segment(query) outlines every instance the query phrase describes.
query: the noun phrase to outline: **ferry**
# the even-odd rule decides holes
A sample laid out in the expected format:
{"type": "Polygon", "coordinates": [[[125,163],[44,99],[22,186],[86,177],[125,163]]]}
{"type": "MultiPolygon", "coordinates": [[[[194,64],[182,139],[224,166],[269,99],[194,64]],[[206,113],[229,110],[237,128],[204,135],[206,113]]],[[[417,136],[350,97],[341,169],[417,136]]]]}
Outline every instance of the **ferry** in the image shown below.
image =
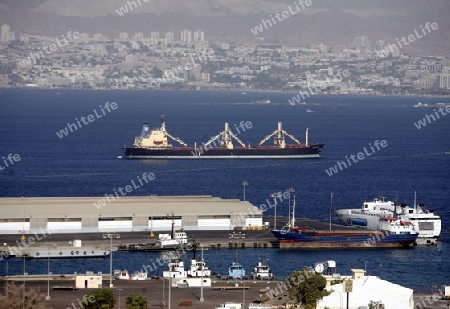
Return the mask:
{"type": "Polygon", "coordinates": [[[414,231],[412,225],[405,224],[400,226],[406,226],[403,230],[395,223],[387,221],[382,223],[379,230],[322,230],[317,230],[306,227],[295,226],[295,199],[294,197],[293,208],[293,215],[291,221],[280,230],[272,230],[272,232],[279,242],[280,249],[341,249],[364,248],[377,248],[384,247],[393,248],[408,247],[413,246],[418,236],[417,232],[414,231]]]}
{"type": "Polygon", "coordinates": [[[278,122],[278,128],[259,142],[258,146],[246,146],[231,130],[228,123],[226,123],[223,131],[213,137],[208,141],[200,146],[188,146],[184,141],[177,137],[172,136],[166,129],[165,119],[162,115],[160,128],[150,129],[149,123],[144,123],[142,128],[141,135],[135,138],[133,147],[124,147],[123,152],[127,158],[136,159],[261,159],[309,158],[319,157],[325,143],[309,143],[308,138],[308,129],[306,129],[305,143],[302,143],[296,138],[283,129],[281,122],[278,122]],[[271,146],[264,146],[263,144],[272,138],[275,144],[271,146]],[[287,137],[294,141],[294,145],[286,143],[287,137]],[[175,147],[171,144],[171,140],[176,142],[182,146],[175,147]],[[240,145],[234,147],[233,140],[240,145]]]}
{"type": "Polygon", "coordinates": [[[414,207],[410,207],[405,204],[398,205],[391,201],[386,201],[384,197],[380,196],[372,201],[364,202],[361,209],[342,209],[334,211],[336,215],[345,225],[355,225],[372,230],[378,230],[380,227],[380,217],[393,217],[398,216],[403,221],[412,223],[418,235],[417,244],[435,244],[439,237],[441,232],[441,221],[440,217],[430,210],[428,210],[424,204],[416,204],[416,198],[415,196],[414,207]]]}

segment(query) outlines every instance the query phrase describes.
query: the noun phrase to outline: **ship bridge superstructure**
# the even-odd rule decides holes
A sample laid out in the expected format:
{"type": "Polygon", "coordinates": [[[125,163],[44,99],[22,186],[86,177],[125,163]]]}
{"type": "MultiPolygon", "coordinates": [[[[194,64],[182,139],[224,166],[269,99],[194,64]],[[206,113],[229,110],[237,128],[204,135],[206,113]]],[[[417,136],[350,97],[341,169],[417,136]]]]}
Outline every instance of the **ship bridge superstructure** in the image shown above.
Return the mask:
{"type": "Polygon", "coordinates": [[[144,123],[142,128],[141,135],[135,138],[134,147],[143,148],[158,148],[163,149],[167,148],[171,148],[174,146],[169,142],[169,138],[175,141],[184,146],[189,146],[183,141],[177,137],[172,136],[166,129],[165,121],[164,116],[161,116],[161,124],[160,128],[156,129],[150,130],[150,126],[148,123],[144,123]]]}

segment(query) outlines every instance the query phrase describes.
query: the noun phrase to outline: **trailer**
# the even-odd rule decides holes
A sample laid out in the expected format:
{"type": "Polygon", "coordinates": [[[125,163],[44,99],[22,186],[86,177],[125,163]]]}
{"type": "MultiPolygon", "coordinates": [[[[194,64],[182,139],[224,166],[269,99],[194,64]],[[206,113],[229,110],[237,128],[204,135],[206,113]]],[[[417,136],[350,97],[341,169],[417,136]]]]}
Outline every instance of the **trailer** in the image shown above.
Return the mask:
{"type": "Polygon", "coordinates": [[[446,285],[442,286],[441,291],[440,289],[441,298],[446,300],[450,300],[450,285],[446,285]]]}

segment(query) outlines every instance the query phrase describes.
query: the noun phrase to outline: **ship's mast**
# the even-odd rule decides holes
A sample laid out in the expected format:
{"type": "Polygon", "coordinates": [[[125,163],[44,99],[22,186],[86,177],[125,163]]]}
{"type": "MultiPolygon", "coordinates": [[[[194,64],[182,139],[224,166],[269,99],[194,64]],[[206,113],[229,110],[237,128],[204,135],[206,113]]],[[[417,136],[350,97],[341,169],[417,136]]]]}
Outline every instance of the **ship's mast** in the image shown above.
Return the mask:
{"type": "Polygon", "coordinates": [[[414,213],[417,213],[416,196],[416,190],[414,193],[414,213]]]}
{"type": "Polygon", "coordinates": [[[292,213],[292,227],[296,226],[295,225],[295,203],[296,205],[295,193],[294,196],[293,204],[292,213]]]}
{"type": "Polygon", "coordinates": [[[236,140],[242,147],[246,147],[244,143],[236,136],[233,133],[230,129],[228,123],[225,123],[225,127],[223,131],[219,132],[217,135],[212,137],[208,142],[204,144],[204,147],[206,147],[213,142],[218,139],[221,138],[219,142],[220,142],[220,146],[225,147],[228,149],[233,149],[233,146],[232,139],[236,140]]]}
{"type": "Polygon", "coordinates": [[[285,137],[286,136],[287,136],[292,139],[292,140],[298,144],[302,143],[292,135],[290,134],[286,131],[282,129],[282,122],[278,122],[278,126],[277,129],[270,134],[266,136],[263,140],[260,141],[259,146],[263,144],[272,137],[275,137],[274,141],[274,145],[279,147],[282,148],[286,148],[285,137]]]}
{"type": "Polygon", "coordinates": [[[160,130],[163,132],[164,136],[164,137],[168,137],[177,142],[185,146],[189,146],[186,143],[177,137],[175,137],[168,133],[166,130],[164,116],[163,114],[161,117],[161,125],[160,130]]]}

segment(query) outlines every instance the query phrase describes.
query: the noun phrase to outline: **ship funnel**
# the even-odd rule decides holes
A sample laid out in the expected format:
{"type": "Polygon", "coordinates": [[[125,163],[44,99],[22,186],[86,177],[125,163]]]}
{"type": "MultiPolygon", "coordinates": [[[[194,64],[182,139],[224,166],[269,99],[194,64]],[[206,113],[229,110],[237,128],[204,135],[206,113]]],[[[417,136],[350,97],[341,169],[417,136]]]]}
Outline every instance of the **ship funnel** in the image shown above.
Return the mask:
{"type": "Polygon", "coordinates": [[[144,123],[142,127],[141,135],[140,136],[141,138],[145,138],[149,135],[150,129],[149,125],[148,123],[144,123]]]}

